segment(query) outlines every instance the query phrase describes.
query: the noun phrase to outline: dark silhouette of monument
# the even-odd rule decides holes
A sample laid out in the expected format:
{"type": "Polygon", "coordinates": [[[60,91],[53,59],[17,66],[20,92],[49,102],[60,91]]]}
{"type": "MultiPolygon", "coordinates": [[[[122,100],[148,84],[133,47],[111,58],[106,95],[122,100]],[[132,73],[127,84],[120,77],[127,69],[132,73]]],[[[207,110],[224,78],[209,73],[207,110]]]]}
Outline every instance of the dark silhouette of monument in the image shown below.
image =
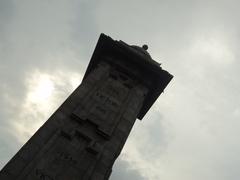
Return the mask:
{"type": "Polygon", "coordinates": [[[148,53],[146,44],[142,47],[128,45],[122,41],[115,41],[103,34],[101,34],[83,80],[81,84],[66,100],[49,119],[31,138],[8,163],[0,172],[0,180],[107,180],[110,176],[113,164],[120,153],[136,119],[142,119],[152,105],[173,77],[166,71],[162,70],[159,64],[152,59],[148,53]]]}

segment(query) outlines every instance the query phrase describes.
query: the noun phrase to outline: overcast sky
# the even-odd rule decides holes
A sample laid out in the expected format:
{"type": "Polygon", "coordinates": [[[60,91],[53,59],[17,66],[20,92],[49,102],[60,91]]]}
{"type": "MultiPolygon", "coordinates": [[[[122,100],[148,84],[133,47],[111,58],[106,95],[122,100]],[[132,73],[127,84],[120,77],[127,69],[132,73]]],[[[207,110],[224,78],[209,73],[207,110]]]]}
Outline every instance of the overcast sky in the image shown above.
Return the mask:
{"type": "Polygon", "coordinates": [[[71,93],[80,83],[99,36],[103,32],[115,39],[138,45],[148,44],[151,57],[161,63],[163,68],[173,74],[174,78],[165,91],[142,121],[137,121],[121,155],[115,164],[111,180],[129,179],[134,180],[225,180],[239,180],[240,174],[240,144],[238,138],[240,134],[240,95],[240,83],[238,79],[240,75],[239,51],[240,33],[240,3],[236,0],[134,0],[130,1],[124,0],[119,1],[111,0],[94,1],[86,0],[0,0],[0,131],[0,168],[2,168],[19,149],[71,93]]]}

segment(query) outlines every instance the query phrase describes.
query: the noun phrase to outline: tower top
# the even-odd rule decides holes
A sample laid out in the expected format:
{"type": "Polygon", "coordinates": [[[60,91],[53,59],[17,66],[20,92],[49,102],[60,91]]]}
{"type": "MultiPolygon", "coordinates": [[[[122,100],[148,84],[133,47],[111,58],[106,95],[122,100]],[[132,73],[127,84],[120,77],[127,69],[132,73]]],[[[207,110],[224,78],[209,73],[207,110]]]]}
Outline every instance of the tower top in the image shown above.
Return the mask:
{"type": "Polygon", "coordinates": [[[132,74],[133,76],[138,78],[141,83],[149,90],[144,101],[141,109],[138,115],[138,119],[142,119],[147,112],[158,97],[163,91],[167,85],[171,80],[174,77],[166,71],[161,68],[159,63],[153,60],[147,50],[148,49],[147,45],[143,45],[143,47],[135,46],[136,45],[131,46],[120,40],[120,41],[113,40],[111,37],[104,35],[106,34],[101,34],[98,41],[91,59],[86,72],[83,79],[84,80],[87,75],[102,61],[106,61],[110,64],[115,66],[119,66],[123,71],[125,70],[129,74],[137,70],[140,73],[136,74],[132,74]],[[121,64],[125,64],[124,68],[121,64]]]}
{"type": "Polygon", "coordinates": [[[147,60],[152,60],[151,56],[150,55],[147,51],[148,47],[147,45],[143,45],[142,47],[134,45],[130,46],[138,52],[136,53],[139,53],[143,55],[143,57],[144,55],[147,60]]]}
{"type": "Polygon", "coordinates": [[[145,44],[141,47],[145,50],[148,50],[148,46],[145,44]]]}

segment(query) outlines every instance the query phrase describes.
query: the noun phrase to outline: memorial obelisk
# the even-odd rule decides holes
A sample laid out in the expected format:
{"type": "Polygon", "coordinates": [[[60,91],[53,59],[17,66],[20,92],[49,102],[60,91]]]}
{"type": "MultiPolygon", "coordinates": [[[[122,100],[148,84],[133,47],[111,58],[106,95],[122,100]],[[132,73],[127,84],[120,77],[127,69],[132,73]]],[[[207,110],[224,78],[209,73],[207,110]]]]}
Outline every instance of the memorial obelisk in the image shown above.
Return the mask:
{"type": "Polygon", "coordinates": [[[46,122],[30,139],[8,163],[0,172],[0,180],[107,180],[111,174],[113,163],[119,155],[137,118],[141,120],[170,81],[173,76],[161,68],[159,64],[151,58],[147,51],[147,46],[140,47],[136,46],[131,46],[121,41],[116,41],[105,35],[101,34],[81,84],[66,100],[46,122]]]}

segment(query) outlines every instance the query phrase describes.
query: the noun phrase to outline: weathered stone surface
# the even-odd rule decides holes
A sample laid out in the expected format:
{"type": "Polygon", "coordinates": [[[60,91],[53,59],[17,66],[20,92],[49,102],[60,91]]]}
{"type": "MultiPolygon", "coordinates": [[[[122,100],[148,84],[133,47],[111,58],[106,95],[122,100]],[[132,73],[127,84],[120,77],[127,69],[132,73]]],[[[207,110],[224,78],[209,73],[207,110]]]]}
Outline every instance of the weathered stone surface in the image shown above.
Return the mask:
{"type": "Polygon", "coordinates": [[[75,90],[49,119],[33,136],[3,169],[0,173],[0,180],[107,180],[111,173],[113,164],[121,151],[137,117],[141,119],[171,79],[171,75],[164,71],[157,64],[145,58],[150,58],[150,56],[144,56],[134,48],[122,42],[114,41],[105,35],[101,35],[81,85],[75,90]],[[157,83],[161,84],[156,86],[157,83]]]}

